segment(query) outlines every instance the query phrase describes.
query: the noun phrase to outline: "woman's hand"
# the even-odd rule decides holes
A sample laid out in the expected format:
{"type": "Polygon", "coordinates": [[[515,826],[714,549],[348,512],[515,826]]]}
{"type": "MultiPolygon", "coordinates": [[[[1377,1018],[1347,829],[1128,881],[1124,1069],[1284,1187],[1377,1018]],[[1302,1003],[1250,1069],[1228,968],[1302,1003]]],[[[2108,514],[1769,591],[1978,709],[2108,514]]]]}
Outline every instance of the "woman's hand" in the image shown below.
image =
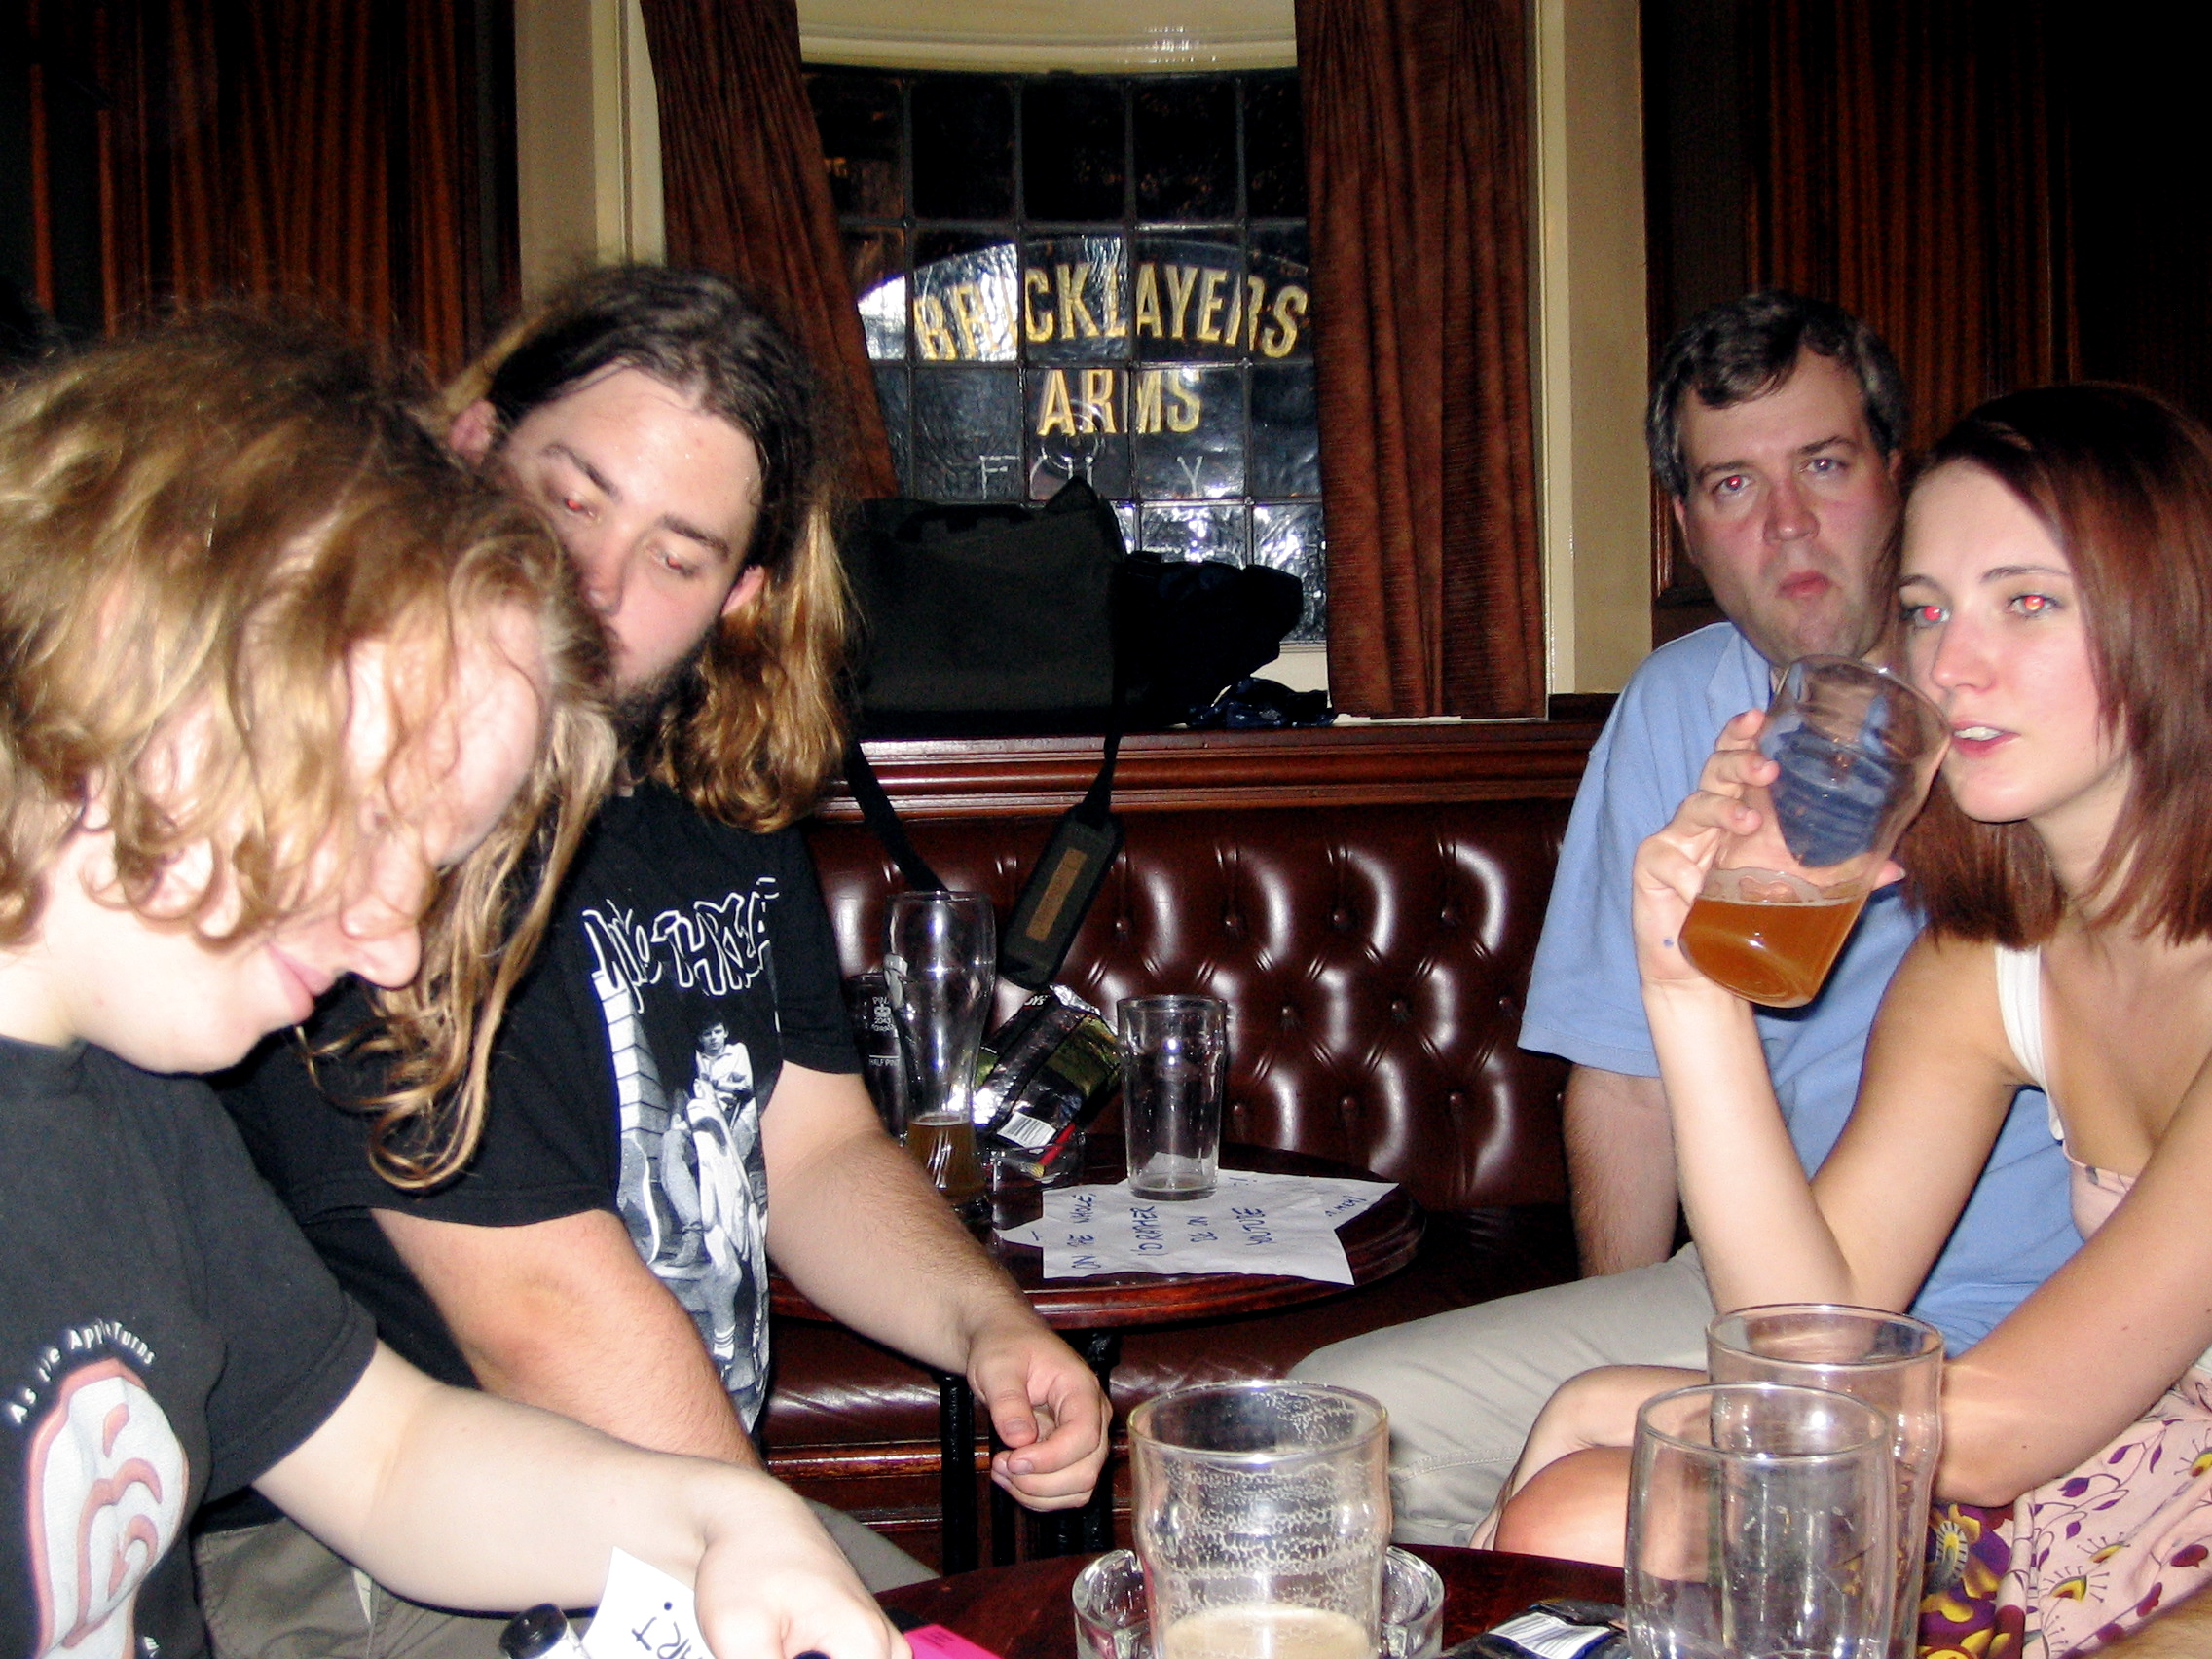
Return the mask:
{"type": "Polygon", "coordinates": [[[1701,774],[1699,790],[1683,801],[1671,822],[1640,845],[1633,871],[1632,915],[1640,975],[1645,986],[1711,986],[1710,982],[1680,950],[1680,933],[1690,906],[1702,889],[1719,851],[1730,837],[1754,832],[1764,820],[1744,798],[1751,789],[1771,783],[1780,769],[1755,747],[1765,717],[1761,711],[1747,711],[1726,723],[1701,774]]]}

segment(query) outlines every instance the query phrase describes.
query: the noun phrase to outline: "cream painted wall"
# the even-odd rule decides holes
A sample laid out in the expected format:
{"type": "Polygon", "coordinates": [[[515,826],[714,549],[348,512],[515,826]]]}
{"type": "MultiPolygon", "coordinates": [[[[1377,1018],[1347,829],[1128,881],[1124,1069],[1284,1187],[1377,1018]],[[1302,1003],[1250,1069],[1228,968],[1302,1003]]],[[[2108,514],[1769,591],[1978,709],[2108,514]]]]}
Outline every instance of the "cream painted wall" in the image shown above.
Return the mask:
{"type": "MultiPolygon", "coordinates": [[[[1640,428],[1646,372],[1641,79],[1636,0],[1531,0],[1535,42],[1536,357],[1549,689],[1555,692],[1616,690],[1649,648],[1650,562],[1647,480],[1640,428]]],[[[664,257],[657,108],[637,0],[517,0],[516,26],[521,273],[526,297],[591,262],[664,257]]],[[[1125,0],[1104,23],[1099,9],[1035,0],[800,0],[801,36],[810,59],[923,67],[1084,68],[1260,67],[1294,62],[1290,0],[1125,0]]],[[[1293,646],[1272,672],[1300,685],[1326,683],[1322,648],[1293,646]]]]}
{"type": "Polygon", "coordinates": [[[657,104],[638,0],[519,0],[515,8],[518,230],[521,285],[526,301],[585,266],[630,260],[656,262],[666,253],[657,104]]]}
{"type": "Polygon", "coordinates": [[[1649,480],[1641,428],[1648,374],[1640,47],[1637,0],[1535,0],[1539,468],[1541,478],[1549,685],[1554,692],[1616,691],[1650,648],[1649,480]]]}
{"type": "Polygon", "coordinates": [[[1058,0],[798,0],[802,44],[808,61],[921,69],[1086,70],[1094,72],[1294,66],[1295,60],[1293,0],[1120,0],[1114,5],[1077,5],[1058,0]]]}

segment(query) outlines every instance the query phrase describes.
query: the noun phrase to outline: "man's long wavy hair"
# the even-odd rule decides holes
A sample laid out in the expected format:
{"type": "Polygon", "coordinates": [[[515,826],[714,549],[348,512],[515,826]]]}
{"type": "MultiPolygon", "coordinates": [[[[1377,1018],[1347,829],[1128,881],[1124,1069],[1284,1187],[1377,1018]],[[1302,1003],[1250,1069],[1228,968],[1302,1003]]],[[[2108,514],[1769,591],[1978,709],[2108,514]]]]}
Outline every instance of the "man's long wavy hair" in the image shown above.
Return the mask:
{"type": "Polygon", "coordinates": [[[501,443],[527,416],[610,370],[635,367],[737,427],[757,450],[762,479],[755,528],[739,567],[766,572],[758,598],[719,619],[657,718],[643,760],[646,770],[711,818],[755,830],[778,830],[808,812],[842,756],[844,723],[838,689],[847,646],[849,597],[835,540],[832,467],[818,381],[803,353],[756,302],[720,276],[633,265],[592,271],[560,290],[517,323],[444,393],[441,412],[448,424],[478,399],[492,404],[501,443]]]}
{"type": "MultiPolygon", "coordinates": [[[[1932,451],[1919,482],[1954,465],[1972,465],[1989,473],[2032,511],[2065,554],[2075,575],[2103,726],[2128,755],[2132,772],[2128,795],[2087,891],[2072,901],[2092,905],[2100,923],[2162,933],[2175,943],[2212,937],[2212,699],[2207,692],[2205,650],[2212,634],[2212,433],[2180,410],[2140,388],[2080,384],[2019,392],[1988,402],[1963,419],[1932,451]]],[[[2040,839],[2026,822],[1981,823],[1967,818],[1940,778],[1899,854],[1931,927],[1948,936],[2022,948],[2047,940],[2070,903],[2040,839]]]]}
{"type": "Polygon", "coordinates": [[[487,1061],[507,997],[546,925],[554,890],[611,771],[613,739],[599,700],[606,649],[559,549],[529,514],[452,461],[414,419],[415,402],[360,350],[308,325],[218,314],[98,347],[34,374],[0,401],[0,946],[36,936],[55,854],[81,828],[103,825],[113,835],[115,880],[96,897],[222,949],[334,901],[397,768],[435,762],[448,742],[443,701],[465,653],[489,647],[496,618],[520,615],[536,627],[547,670],[544,734],[526,783],[484,844],[435,882],[423,922],[424,969],[412,986],[379,996],[398,1063],[376,1127],[379,1164],[403,1185],[429,1185],[458,1170],[472,1151],[484,1114],[487,1061]],[[347,743],[361,686],[383,681],[396,739],[377,777],[361,777],[347,743]],[[370,646],[388,646],[387,676],[355,676],[370,646]]]}

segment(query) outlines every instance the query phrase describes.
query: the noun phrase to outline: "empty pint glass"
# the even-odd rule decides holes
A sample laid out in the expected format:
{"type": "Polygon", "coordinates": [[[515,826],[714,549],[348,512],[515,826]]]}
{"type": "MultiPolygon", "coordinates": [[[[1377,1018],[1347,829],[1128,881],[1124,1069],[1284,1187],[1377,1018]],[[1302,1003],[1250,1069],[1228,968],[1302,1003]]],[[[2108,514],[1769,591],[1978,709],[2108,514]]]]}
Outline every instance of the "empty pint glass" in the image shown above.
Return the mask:
{"type": "Polygon", "coordinates": [[[1220,1140],[1228,1059],[1226,1004],[1205,996],[1158,996],[1123,999],[1118,1006],[1127,1179],[1134,1196],[1153,1200],[1193,1200],[1211,1197],[1218,1183],[1220,1140]]]}
{"type": "Polygon", "coordinates": [[[1890,1421],[1880,1410],[1837,1392],[1771,1383],[1708,1383],[1656,1396],[1641,1409],[1632,1457],[1625,1595],[1635,1659],[1884,1659],[1891,1639],[1897,1530],[1895,1465],[1890,1421]]]}
{"type": "Polygon", "coordinates": [[[1816,996],[1898,839],[1919,809],[1948,743],[1948,724],[1934,705],[1893,675],[1849,659],[1814,655],[1790,664],[1770,706],[1757,747],[1781,768],[1773,783],[1745,793],[1762,821],[1751,834],[1728,837],[1682,927],[1681,949],[1702,974],[1750,1000],[1775,1007],[1799,1007],[1816,996]]]}
{"type": "Polygon", "coordinates": [[[1766,1382],[1835,1390],[1876,1407],[1890,1419],[1898,1473],[1898,1582],[1889,1650],[1894,1659],[1911,1659],[1915,1651],[1929,1497],[1940,1447],[1940,1398],[1944,1346],[1939,1331],[1905,1314],[1838,1305],[1786,1304],[1749,1308],[1715,1318],[1707,1329],[1708,1370],[1714,1382],[1766,1382]]]}
{"type": "Polygon", "coordinates": [[[1390,1526],[1387,1418],[1378,1401],[1349,1390],[1287,1382],[1262,1382],[1195,1387],[1161,1396],[1137,1408],[1129,1421],[1134,1483],[1133,1529],[1147,1585],[1155,1659],[1371,1659],[1379,1650],[1384,1554],[1390,1526]]]}

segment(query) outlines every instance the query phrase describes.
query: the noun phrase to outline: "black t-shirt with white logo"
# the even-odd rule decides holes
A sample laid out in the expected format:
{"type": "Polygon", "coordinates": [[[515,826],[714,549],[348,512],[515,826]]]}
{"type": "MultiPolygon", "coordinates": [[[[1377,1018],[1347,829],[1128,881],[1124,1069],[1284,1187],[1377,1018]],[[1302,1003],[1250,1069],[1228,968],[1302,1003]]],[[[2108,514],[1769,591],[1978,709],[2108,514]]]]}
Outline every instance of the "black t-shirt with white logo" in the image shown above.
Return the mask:
{"type": "Polygon", "coordinates": [[[184,1659],[207,1648],[181,1531],[200,1500],[243,1487],[310,1437],[357,1382],[373,1348],[373,1332],[254,1172],[231,1124],[202,1082],[147,1075],[96,1048],[49,1049],[0,1039],[0,1158],[10,1174],[0,1213],[0,1652],[184,1659]]]}
{"type": "MultiPolygon", "coordinates": [[[[374,1095],[375,1071],[360,1061],[318,1062],[319,1090],[292,1043],[274,1048],[224,1096],[260,1166],[346,1286],[370,1309],[386,1341],[433,1376],[467,1386],[474,1381],[435,1307],[386,1239],[370,1212],[383,1208],[476,1227],[523,1226],[599,1208],[618,1212],[643,1258],[690,1313],[744,1419],[757,1415],[767,1379],[766,1204],[759,1120],[786,1060],[819,1071],[858,1071],[829,925],[806,848],[794,831],[756,835],[706,821],[669,791],[649,785],[608,802],[571,876],[551,937],[511,1005],[498,1042],[484,1140],[464,1176],[431,1196],[415,1197],[386,1184],[370,1166],[363,1116],[333,1104],[374,1095]]],[[[343,999],[315,1031],[345,1031],[365,1015],[359,998],[343,999]]]]}

